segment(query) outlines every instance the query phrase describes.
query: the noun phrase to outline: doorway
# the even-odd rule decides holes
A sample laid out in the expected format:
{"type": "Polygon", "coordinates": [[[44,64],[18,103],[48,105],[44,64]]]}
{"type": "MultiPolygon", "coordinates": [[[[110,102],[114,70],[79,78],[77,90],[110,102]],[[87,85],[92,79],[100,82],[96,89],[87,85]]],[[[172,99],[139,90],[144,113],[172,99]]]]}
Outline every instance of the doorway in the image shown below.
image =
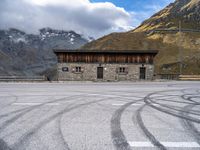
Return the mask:
{"type": "Polygon", "coordinates": [[[97,79],[103,79],[103,67],[97,67],[97,79]]]}
{"type": "Polygon", "coordinates": [[[145,80],[146,78],[146,68],[144,67],[140,67],[140,78],[141,80],[145,80]]]}

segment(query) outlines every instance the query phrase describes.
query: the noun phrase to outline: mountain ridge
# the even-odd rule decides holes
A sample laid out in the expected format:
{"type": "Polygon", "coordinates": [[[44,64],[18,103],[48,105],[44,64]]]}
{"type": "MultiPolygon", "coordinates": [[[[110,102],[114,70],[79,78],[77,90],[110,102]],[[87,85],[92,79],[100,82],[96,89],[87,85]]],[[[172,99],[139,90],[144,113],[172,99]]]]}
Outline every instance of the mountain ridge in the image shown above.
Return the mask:
{"type": "Polygon", "coordinates": [[[113,33],[87,44],[82,47],[83,49],[118,50],[132,49],[133,50],[145,50],[152,49],[159,50],[159,52],[155,59],[156,74],[161,74],[165,73],[170,74],[179,74],[180,55],[179,52],[181,49],[183,64],[183,74],[200,74],[200,68],[197,66],[200,66],[200,32],[183,32],[179,33],[179,24],[180,20],[182,29],[189,29],[200,30],[200,0],[176,0],[175,2],[170,4],[166,7],[152,16],[135,29],[124,33],[113,33]],[[168,29],[166,30],[159,30],[160,29],[168,29]]]}
{"type": "Polygon", "coordinates": [[[39,30],[39,34],[27,34],[19,29],[12,28],[8,30],[0,30],[0,75],[16,75],[31,76],[38,75],[51,74],[51,73],[55,74],[55,67],[57,62],[55,54],[53,53],[53,49],[56,48],[72,49],[76,49],[90,41],[82,36],[84,35],[77,34],[76,32],[72,31],[57,30],[49,28],[43,28],[39,30]]]}

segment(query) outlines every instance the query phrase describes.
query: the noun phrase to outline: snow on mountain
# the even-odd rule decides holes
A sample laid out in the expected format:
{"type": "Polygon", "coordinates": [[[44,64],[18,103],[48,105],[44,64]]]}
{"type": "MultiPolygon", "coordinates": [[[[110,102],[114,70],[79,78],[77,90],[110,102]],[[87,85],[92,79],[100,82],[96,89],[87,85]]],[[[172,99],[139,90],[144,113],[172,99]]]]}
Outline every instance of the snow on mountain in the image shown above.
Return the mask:
{"type": "Polygon", "coordinates": [[[88,40],[84,38],[80,35],[73,31],[56,30],[49,28],[44,28],[39,30],[39,35],[30,34],[26,34],[26,33],[17,29],[0,30],[0,53],[5,55],[1,55],[0,63],[1,67],[0,71],[0,75],[6,75],[4,74],[15,75],[39,75],[55,67],[56,63],[56,57],[54,53],[53,54],[53,49],[59,48],[60,49],[76,49],[82,46],[88,42],[88,40]]]}

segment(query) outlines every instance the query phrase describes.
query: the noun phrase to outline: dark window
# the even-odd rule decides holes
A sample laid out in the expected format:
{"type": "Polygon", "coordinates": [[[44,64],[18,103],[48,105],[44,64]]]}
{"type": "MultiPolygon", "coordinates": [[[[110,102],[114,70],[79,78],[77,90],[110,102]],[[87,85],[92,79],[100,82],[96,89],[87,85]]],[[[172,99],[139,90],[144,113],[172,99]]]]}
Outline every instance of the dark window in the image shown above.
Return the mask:
{"type": "Polygon", "coordinates": [[[69,71],[68,67],[63,67],[62,70],[64,72],[68,72],[69,71]]]}
{"type": "Polygon", "coordinates": [[[117,73],[120,74],[128,74],[128,68],[126,67],[120,67],[118,68],[117,69],[117,73]]]}
{"type": "Polygon", "coordinates": [[[124,67],[120,67],[119,69],[119,73],[126,73],[126,68],[124,67]]]}
{"type": "Polygon", "coordinates": [[[75,72],[80,73],[81,71],[81,67],[75,67],[75,72]]]}

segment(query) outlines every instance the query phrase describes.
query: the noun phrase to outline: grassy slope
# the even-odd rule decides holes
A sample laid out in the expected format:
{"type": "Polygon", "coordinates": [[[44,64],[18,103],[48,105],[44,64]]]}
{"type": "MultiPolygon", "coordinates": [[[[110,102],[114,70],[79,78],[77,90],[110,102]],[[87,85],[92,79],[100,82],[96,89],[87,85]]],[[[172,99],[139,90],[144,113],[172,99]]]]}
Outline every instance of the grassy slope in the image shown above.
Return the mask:
{"type": "Polygon", "coordinates": [[[154,33],[148,34],[144,32],[130,32],[126,33],[114,33],[104,37],[98,40],[88,44],[84,46],[84,49],[90,49],[113,50],[139,50],[154,49],[159,50],[159,54],[156,57],[155,61],[156,69],[156,73],[178,73],[179,49],[179,44],[182,53],[182,57],[184,61],[185,66],[184,70],[184,74],[195,74],[200,73],[200,68],[198,63],[200,63],[200,33],[182,33],[181,35],[178,33],[154,33]],[[169,66],[163,68],[163,64],[169,66]]]}
{"type": "MultiPolygon", "coordinates": [[[[159,32],[149,33],[145,31],[147,31],[156,29],[160,28],[177,29],[179,25],[179,17],[175,18],[169,13],[174,6],[170,5],[164,9],[153,16],[149,19],[143,22],[139,27],[134,30],[128,32],[122,33],[113,33],[90,43],[85,45],[83,48],[85,49],[118,50],[145,50],[154,49],[159,50],[159,54],[157,55],[155,59],[156,73],[179,73],[179,47],[181,50],[184,64],[183,73],[186,74],[200,74],[200,33],[181,33],[181,36],[179,33],[159,32]]],[[[182,24],[182,28],[199,29],[200,25],[194,22],[183,21],[182,24]]],[[[190,4],[186,5],[190,7],[190,4]]]]}

